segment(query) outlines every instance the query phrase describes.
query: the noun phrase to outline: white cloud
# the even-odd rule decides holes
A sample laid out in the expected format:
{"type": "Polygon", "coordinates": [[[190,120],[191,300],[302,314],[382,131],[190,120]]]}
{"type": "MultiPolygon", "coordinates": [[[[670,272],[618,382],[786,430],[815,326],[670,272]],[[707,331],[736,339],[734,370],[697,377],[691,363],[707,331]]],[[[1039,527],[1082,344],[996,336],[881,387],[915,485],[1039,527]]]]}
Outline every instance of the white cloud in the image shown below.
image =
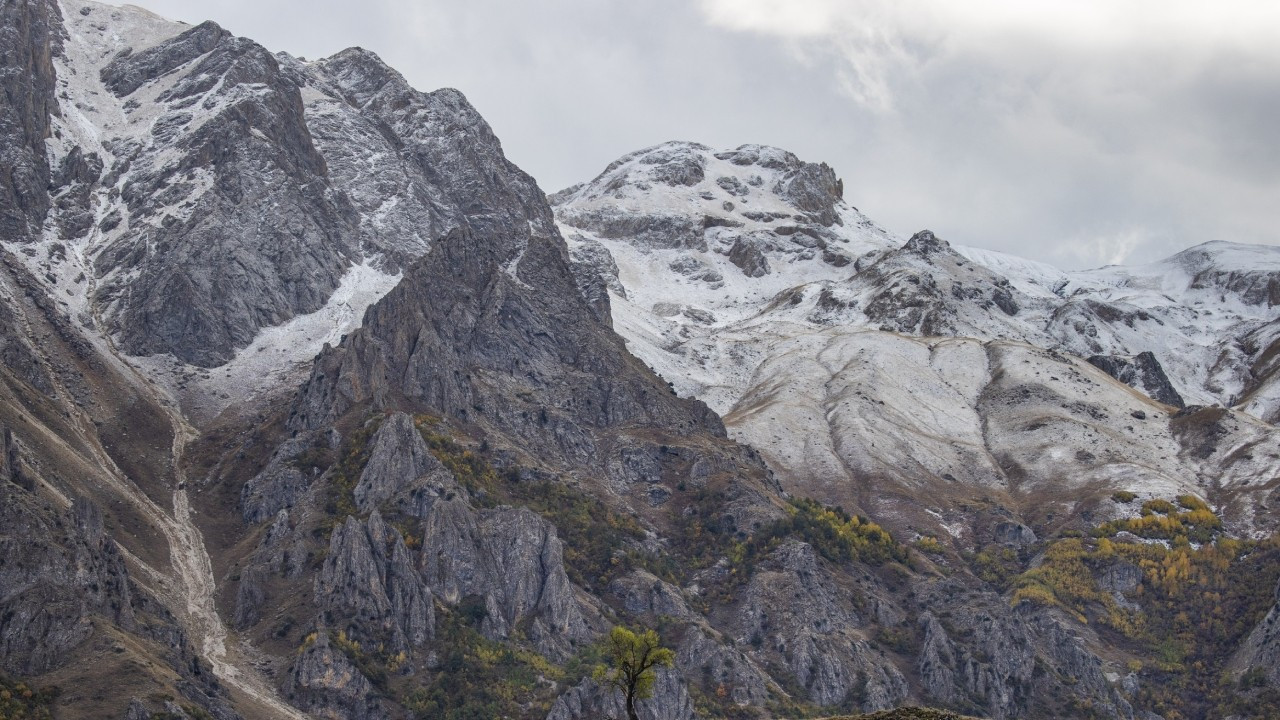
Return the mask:
{"type": "Polygon", "coordinates": [[[1280,196],[1280,137],[1273,130],[1280,93],[1280,3],[1227,0],[1212,3],[1182,0],[702,0],[698,6],[708,25],[743,35],[770,39],[789,49],[810,74],[825,72],[832,91],[852,100],[846,122],[868,140],[855,148],[857,164],[836,167],[860,174],[848,186],[875,202],[867,209],[901,234],[927,226],[952,240],[1074,265],[1150,259],[1208,239],[1226,237],[1244,242],[1277,242],[1277,208],[1257,198],[1280,196]]]}
{"type": "Polygon", "coordinates": [[[844,177],[847,199],[902,237],[927,226],[950,241],[1077,267],[1116,260],[1148,261],[1209,239],[1280,243],[1280,136],[1274,130],[1280,98],[1280,2],[1099,0],[551,0],[525,4],[502,0],[202,0],[129,0],[195,23],[209,17],[274,49],[316,58],[355,44],[374,50],[421,89],[461,88],[490,122],[510,156],[551,191],[588,179],[621,154],[665,140],[688,139],[723,148],[751,142],[779,145],[811,161],[826,161],[844,177]]]}
{"type": "Polygon", "coordinates": [[[1137,250],[1148,243],[1151,239],[1145,228],[1128,228],[1119,231],[1093,233],[1075,238],[1054,249],[1053,253],[1061,263],[1071,266],[1085,266],[1089,267],[1124,264],[1132,258],[1137,250]]]}
{"type": "MultiPolygon", "coordinates": [[[[843,57],[846,63],[840,83],[854,98],[880,110],[893,107],[893,84],[923,64],[965,61],[1000,69],[1002,75],[1029,77],[1073,63],[1084,73],[1118,72],[1118,80],[1132,79],[1126,69],[1127,58],[1163,59],[1165,72],[1176,74],[1225,49],[1272,64],[1280,62],[1280,3],[1251,0],[1221,0],[1211,3],[1195,0],[955,0],[701,0],[700,8],[708,23],[728,30],[762,34],[787,40],[811,53],[819,48],[843,57]]],[[[1168,74],[1146,79],[1167,82],[1168,74]]]]}

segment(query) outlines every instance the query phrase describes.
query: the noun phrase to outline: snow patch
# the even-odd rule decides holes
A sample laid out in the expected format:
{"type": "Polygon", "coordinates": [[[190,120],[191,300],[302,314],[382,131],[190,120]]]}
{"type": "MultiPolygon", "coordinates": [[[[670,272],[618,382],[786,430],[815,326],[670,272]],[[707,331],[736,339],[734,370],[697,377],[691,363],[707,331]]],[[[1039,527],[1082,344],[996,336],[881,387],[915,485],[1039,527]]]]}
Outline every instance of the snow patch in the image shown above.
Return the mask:
{"type": "Polygon", "coordinates": [[[360,327],[366,310],[389,292],[402,278],[401,273],[391,274],[379,271],[379,258],[367,258],[349,269],[324,307],[314,313],[297,316],[280,325],[263,329],[249,346],[238,351],[233,359],[224,365],[210,369],[186,365],[169,354],[131,358],[146,374],[169,388],[181,400],[188,415],[199,421],[208,420],[231,406],[245,405],[270,393],[294,387],[305,377],[315,356],[327,345],[336,345],[348,333],[360,327]]]}

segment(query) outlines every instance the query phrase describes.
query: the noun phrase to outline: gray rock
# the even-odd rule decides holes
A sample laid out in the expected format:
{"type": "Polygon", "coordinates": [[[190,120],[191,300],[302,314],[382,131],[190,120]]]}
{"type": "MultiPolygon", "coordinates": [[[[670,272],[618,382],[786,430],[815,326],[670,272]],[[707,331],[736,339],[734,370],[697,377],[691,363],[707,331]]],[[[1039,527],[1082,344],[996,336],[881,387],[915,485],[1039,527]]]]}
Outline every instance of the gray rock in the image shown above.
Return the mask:
{"type": "Polygon", "coordinates": [[[313,478],[306,477],[300,469],[294,465],[294,459],[309,447],[309,443],[303,438],[292,438],[279,446],[273,454],[267,466],[242,487],[240,503],[243,521],[252,526],[267,519],[276,517],[280,511],[293,507],[301,496],[307,491],[313,478]]]}
{"type": "Polygon", "coordinates": [[[447,88],[427,93],[417,91],[373,53],[360,48],[350,48],[313,64],[286,62],[286,71],[328,96],[308,105],[308,128],[328,163],[333,184],[344,189],[360,218],[360,237],[365,246],[377,251],[389,268],[408,268],[440,238],[465,225],[484,232],[516,235],[528,232],[530,223],[539,234],[553,233],[553,220],[545,197],[532,178],[508,161],[490,127],[459,91],[447,88]],[[367,173],[367,159],[374,155],[383,158],[377,173],[367,173]]]}
{"type": "Polygon", "coordinates": [[[968,261],[943,240],[927,230],[916,233],[900,248],[884,254],[855,275],[849,283],[849,291],[868,297],[862,308],[867,319],[885,328],[900,332],[928,336],[986,336],[992,334],[992,324],[999,328],[1001,316],[1016,315],[1028,301],[1004,278],[982,266],[968,261]]]}
{"type": "Polygon", "coordinates": [[[571,269],[580,291],[583,297],[596,316],[603,324],[612,327],[611,308],[608,295],[612,292],[625,299],[626,291],[619,279],[619,270],[611,254],[602,244],[594,240],[578,236],[570,247],[571,269]]]}
{"type": "Polygon", "coordinates": [[[381,699],[371,683],[341,651],[331,646],[328,631],[321,630],[312,644],[300,653],[294,663],[284,689],[287,699],[297,707],[318,717],[344,718],[350,720],[381,720],[391,716],[391,710],[381,699]]]}
{"type": "Polygon", "coordinates": [[[382,422],[372,440],[369,458],[354,490],[356,505],[363,512],[368,512],[410,488],[419,486],[423,482],[449,482],[451,476],[431,452],[411,417],[403,413],[392,413],[382,422]]]}
{"type": "Polygon", "coordinates": [[[45,141],[51,134],[51,116],[61,114],[55,98],[56,79],[52,58],[61,53],[64,34],[58,3],[48,0],[16,0],[0,5],[0,87],[6,100],[0,107],[0,236],[9,241],[25,241],[37,238],[49,207],[50,170],[45,141]]]}
{"type": "Polygon", "coordinates": [[[578,596],[563,568],[563,547],[552,524],[527,510],[500,509],[475,512],[460,498],[436,502],[422,522],[424,537],[419,564],[426,581],[441,599],[453,605],[470,596],[482,598],[487,612],[480,628],[492,638],[507,638],[519,626],[540,652],[560,659],[568,656],[576,645],[594,638],[578,596]]]}
{"type": "Polygon", "coordinates": [[[729,701],[740,707],[764,707],[773,692],[779,692],[775,682],[743,651],[726,644],[725,639],[703,623],[689,628],[677,650],[676,667],[689,682],[701,682],[705,692],[714,696],[723,691],[729,701]]]}
{"type": "Polygon", "coordinates": [[[997,543],[1016,546],[1020,547],[1036,543],[1038,539],[1035,533],[1030,527],[1018,522],[1007,521],[998,523],[992,528],[993,540],[997,543]]]}
{"type": "Polygon", "coordinates": [[[416,567],[399,531],[385,525],[376,509],[364,524],[351,517],[333,531],[323,567],[315,582],[315,600],[329,626],[346,628],[357,641],[375,644],[386,641],[396,651],[419,648],[433,635],[434,611],[430,591],[416,567]]]}
{"type": "Polygon", "coordinates": [[[688,607],[679,589],[643,570],[636,570],[615,580],[610,587],[610,592],[620,599],[622,609],[631,614],[638,615],[664,616],[684,620],[692,620],[696,616],[688,607]]]}
{"type": "Polygon", "coordinates": [[[1101,660],[1087,649],[1077,636],[1069,630],[1065,623],[1051,612],[1040,612],[1032,619],[1031,624],[1051,660],[1065,675],[1077,696],[1091,698],[1098,713],[1117,718],[1133,718],[1133,710],[1128,701],[1123,698],[1107,679],[1103,671],[1101,660]]]}
{"type": "Polygon", "coordinates": [[[808,701],[821,705],[836,705],[858,695],[860,709],[870,711],[894,707],[908,696],[908,683],[902,672],[865,642],[857,629],[864,624],[846,593],[839,592],[837,583],[820,563],[811,545],[788,539],[760,567],[740,595],[735,630],[738,640],[760,647],[760,652],[787,668],[799,686],[805,688],[808,701]]]}
{"type": "Polygon", "coordinates": [[[1126,594],[1133,592],[1141,582],[1144,576],[1142,569],[1128,562],[1118,561],[1102,569],[1097,576],[1098,589],[1108,592],[1115,592],[1126,594]]]}
{"type": "Polygon", "coordinates": [[[1086,641],[1053,612],[1024,607],[1011,610],[1005,598],[986,592],[970,590],[953,581],[946,581],[916,590],[924,610],[917,618],[921,641],[915,669],[926,699],[939,703],[982,707],[984,714],[998,720],[1025,717],[1036,712],[1043,698],[1059,692],[1087,700],[1102,717],[1132,718],[1131,708],[1106,679],[1099,658],[1087,648],[1086,641]],[[1038,662],[1052,671],[1048,673],[1036,672],[1038,662]]]}
{"type": "Polygon", "coordinates": [[[918,619],[922,635],[922,643],[915,667],[928,697],[949,705],[976,701],[996,718],[1020,717],[1027,701],[1034,669],[1034,650],[1030,636],[1024,629],[997,616],[966,617],[959,620],[963,627],[976,631],[969,647],[958,647],[934,615],[926,610],[918,619]]]}
{"type": "Polygon", "coordinates": [[[128,48],[101,70],[101,80],[105,86],[119,96],[129,96],[146,82],[172,72],[182,66],[212,51],[218,44],[231,39],[232,35],[213,22],[204,22],[173,39],[135,54],[128,48]]]}
{"type": "Polygon", "coordinates": [[[605,238],[624,238],[640,247],[689,249],[705,251],[707,247],[703,234],[704,227],[701,222],[684,215],[631,213],[613,209],[594,211],[582,211],[574,209],[563,209],[557,217],[568,226],[586,230],[605,238]]]}
{"type": "MultiPolygon", "coordinates": [[[[602,687],[591,678],[587,678],[557,699],[545,720],[600,720],[609,718],[624,719],[626,715],[624,699],[620,692],[602,687]]],[[[652,698],[640,701],[635,706],[641,720],[692,720],[696,717],[692,700],[676,672],[663,668],[658,670],[652,698]]]]}
{"type": "Polygon", "coordinates": [[[258,623],[276,599],[268,592],[269,580],[274,577],[295,580],[301,577],[311,567],[312,547],[302,531],[292,526],[289,511],[282,509],[277,513],[275,520],[267,530],[259,546],[240,571],[232,620],[236,628],[246,629],[258,623]]]}
{"type": "Polygon", "coordinates": [[[141,700],[133,697],[126,711],[125,720],[150,720],[152,716],[151,712],[141,700]]]}
{"type": "Polygon", "coordinates": [[[723,438],[723,425],[701,402],[680,399],[627,353],[622,340],[597,321],[582,298],[568,269],[562,241],[530,234],[528,223],[511,235],[483,236],[460,231],[441,241],[405,280],[367,313],[365,326],[319,357],[311,378],[298,395],[290,424],[296,428],[322,427],[358,403],[386,406],[396,397],[411,399],[447,416],[480,423],[542,457],[559,457],[571,466],[587,467],[596,455],[595,433],[627,424],[654,425],[680,433],[707,432],[723,438]]]}
{"type": "Polygon", "coordinates": [[[1165,373],[1160,363],[1151,351],[1144,351],[1135,356],[1101,355],[1094,355],[1088,358],[1088,362],[1102,370],[1115,379],[1145,393],[1156,401],[1179,408],[1185,407],[1185,403],[1165,373]]]}
{"type": "Polygon", "coordinates": [[[354,256],[355,219],[347,200],[330,187],[325,160],[314,146],[305,119],[298,85],[282,72],[276,59],[262,47],[205,23],[138,54],[119,58],[103,69],[104,82],[122,95],[181,66],[180,75],[157,100],[160,115],[148,144],[128,146],[113,143],[114,165],[105,182],[113,183],[126,164],[134,168],[119,194],[131,217],[128,227],[110,239],[94,265],[101,278],[96,300],[107,308],[106,321],[128,353],[145,355],[168,352],[189,363],[206,366],[219,365],[252,340],[260,329],[321,308],[354,256]],[[162,223],[170,205],[197,192],[192,179],[198,172],[212,176],[212,183],[186,217],[174,215],[162,223]],[[205,103],[216,111],[201,123],[191,123],[187,106],[212,90],[219,96],[205,103]],[[179,161],[163,164],[153,161],[158,153],[176,154],[179,161]]]}
{"type": "Polygon", "coordinates": [[[740,236],[734,243],[727,254],[730,261],[741,269],[743,273],[749,277],[761,277],[770,273],[769,261],[758,244],[750,239],[740,236]]]}
{"type": "Polygon", "coordinates": [[[1252,668],[1261,668],[1270,687],[1280,687],[1280,583],[1275,590],[1276,602],[1261,621],[1252,630],[1235,655],[1232,664],[1237,671],[1252,668]]]}
{"type": "Polygon", "coordinates": [[[0,483],[0,671],[22,676],[36,675],[58,667],[68,655],[93,635],[96,616],[127,630],[135,626],[132,590],[122,553],[106,534],[100,509],[86,500],[76,500],[68,514],[56,514],[40,503],[34,495],[10,483],[0,483]]]}
{"type": "Polygon", "coordinates": [[[50,180],[50,186],[53,214],[61,238],[68,240],[81,237],[89,230],[94,221],[94,215],[91,203],[91,192],[103,169],[102,159],[95,153],[85,153],[77,146],[64,157],[50,180]]]}
{"type": "Polygon", "coordinates": [[[30,492],[35,490],[34,479],[24,470],[21,456],[20,447],[11,429],[0,425],[0,482],[10,482],[30,492]]]}

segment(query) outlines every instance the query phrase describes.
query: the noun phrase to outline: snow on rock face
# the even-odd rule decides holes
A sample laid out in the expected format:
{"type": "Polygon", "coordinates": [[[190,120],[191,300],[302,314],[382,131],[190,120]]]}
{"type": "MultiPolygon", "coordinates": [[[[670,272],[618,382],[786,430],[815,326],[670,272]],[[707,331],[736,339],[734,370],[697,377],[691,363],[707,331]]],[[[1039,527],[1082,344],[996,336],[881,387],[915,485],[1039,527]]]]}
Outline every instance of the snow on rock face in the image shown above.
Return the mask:
{"type": "Polygon", "coordinates": [[[92,329],[111,335],[121,348],[136,355],[170,353],[188,363],[209,366],[225,362],[263,328],[322,308],[357,252],[347,239],[347,212],[325,182],[325,162],[309,141],[296,86],[281,76],[277,62],[261,47],[208,23],[193,28],[163,20],[140,9],[69,0],[61,5],[65,39],[53,62],[57,78],[58,111],[47,147],[54,172],[52,208],[39,241],[19,249],[37,275],[45,278],[92,329]]]}
{"type": "Polygon", "coordinates": [[[208,22],[194,27],[168,21],[133,6],[116,7],[83,0],[53,1],[39,23],[26,22],[24,32],[48,34],[50,106],[42,110],[40,76],[17,87],[33,100],[22,107],[47,156],[47,211],[35,196],[21,210],[41,233],[7,232],[4,239],[91,335],[113,344],[170,380],[203,409],[224,403],[223,392],[211,378],[224,378],[233,398],[238,388],[259,387],[262,376],[245,355],[290,346],[286,360],[305,362],[320,348],[313,339],[351,329],[341,308],[354,307],[356,317],[439,238],[458,226],[484,227],[510,239],[513,264],[530,234],[554,235],[554,221],[534,181],[507,161],[487,124],[456,90],[419,93],[370,52],[353,49],[310,63],[268,50],[208,22]],[[358,302],[343,297],[354,283],[358,302]],[[285,327],[303,334],[284,338],[285,327]]]}
{"type": "Polygon", "coordinates": [[[216,368],[205,368],[184,363],[169,354],[135,358],[134,362],[150,377],[162,383],[174,396],[183,398],[186,413],[197,422],[211,419],[232,405],[249,409],[254,402],[294,387],[304,379],[311,362],[326,345],[336,345],[350,332],[358,328],[368,307],[386,295],[401,279],[401,273],[389,274],[378,269],[373,258],[348,268],[338,288],[319,311],[295,317],[281,325],[263,329],[249,346],[238,350],[230,361],[216,368]]]}
{"type": "MultiPolygon", "coordinates": [[[[1085,511],[1102,518],[1121,511],[1104,501],[1114,489],[1128,489],[1156,498],[1190,491],[1231,505],[1244,532],[1271,526],[1253,512],[1262,484],[1274,476],[1278,453],[1256,451],[1246,463],[1195,456],[1170,415],[1183,404],[1235,406],[1269,421],[1277,412],[1275,287],[1280,280],[1280,249],[1211,242],[1150,266],[1069,273],[992,251],[952,246],[926,230],[902,243],[843,201],[833,172],[777,149],[751,145],[721,153],[693,143],[670,143],[623,156],[594,180],[550,196],[570,249],[594,258],[575,267],[607,286],[614,325],[635,352],[684,395],[697,397],[725,416],[731,434],[761,450],[791,490],[866,509],[908,526],[965,534],[966,523],[947,520],[947,502],[992,501],[1048,525],[1085,511]]],[[[1235,411],[1221,428],[1223,446],[1272,447],[1275,430],[1235,411]]]]}
{"type": "Polygon", "coordinates": [[[1252,359],[1243,400],[1240,405],[1245,411],[1275,425],[1280,419],[1280,318],[1252,331],[1245,336],[1241,346],[1245,356],[1252,359]]]}

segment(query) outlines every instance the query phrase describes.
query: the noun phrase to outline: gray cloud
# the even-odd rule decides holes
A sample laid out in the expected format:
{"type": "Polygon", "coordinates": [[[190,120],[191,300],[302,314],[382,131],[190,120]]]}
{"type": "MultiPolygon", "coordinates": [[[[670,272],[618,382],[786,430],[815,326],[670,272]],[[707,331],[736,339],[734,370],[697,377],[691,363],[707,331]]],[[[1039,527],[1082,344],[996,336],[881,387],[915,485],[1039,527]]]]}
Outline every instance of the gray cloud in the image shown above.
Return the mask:
{"type": "Polygon", "coordinates": [[[275,50],[317,58],[356,44],[374,50],[421,89],[461,88],[492,124],[512,159],[534,175],[548,192],[590,178],[620,154],[669,139],[688,139],[726,147],[752,141],[783,146],[810,160],[826,160],[845,178],[847,199],[902,236],[927,226],[954,242],[1006,251],[1068,267],[1151,260],[1209,239],[1275,243],[1280,189],[1280,53],[1271,41],[1280,26],[1275,13],[1241,1],[1207,15],[1190,2],[1057,4],[1058,15],[1028,12],[1029,3],[805,0],[651,0],[643,3],[560,0],[526,3],[492,0],[450,1],[140,0],[150,10],[190,22],[212,19],[275,50]]]}

